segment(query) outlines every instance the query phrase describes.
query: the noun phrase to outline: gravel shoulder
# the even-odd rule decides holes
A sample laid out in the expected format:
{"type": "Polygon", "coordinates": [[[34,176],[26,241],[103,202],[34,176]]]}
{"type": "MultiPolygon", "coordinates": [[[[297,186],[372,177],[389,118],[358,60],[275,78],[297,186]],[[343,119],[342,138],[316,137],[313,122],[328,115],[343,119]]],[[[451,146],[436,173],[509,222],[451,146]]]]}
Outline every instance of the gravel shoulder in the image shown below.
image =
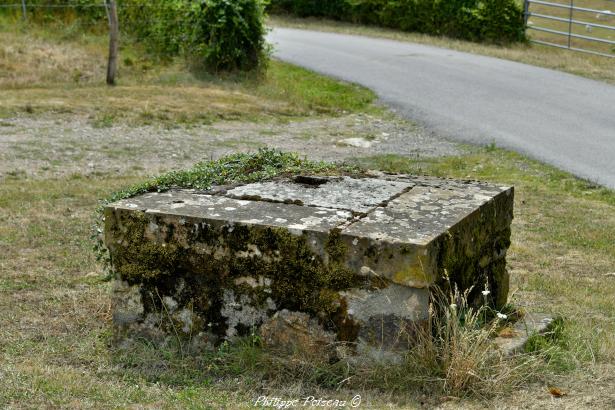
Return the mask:
{"type": "Polygon", "coordinates": [[[166,127],[155,125],[136,127],[120,124],[102,128],[94,127],[87,117],[36,117],[22,116],[0,121],[0,178],[8,176],[24,176],[40,178],[60,177],[76,173],[88,175],[151,175],[170,170],[186,168],[198,161],[215,158],[238,151],[253,151],[261,147],[272,147],[296,152],[316,160],[343,161],[347,159],[392,153],[421,159],[461,154],[464,149],[461,145],[438,137],[409,122],[390,115],[380,117],[364,114],[352,114],[339,117],[315,118],[301,121],[260,123],[231,121],[210,125],[166,127]]]}

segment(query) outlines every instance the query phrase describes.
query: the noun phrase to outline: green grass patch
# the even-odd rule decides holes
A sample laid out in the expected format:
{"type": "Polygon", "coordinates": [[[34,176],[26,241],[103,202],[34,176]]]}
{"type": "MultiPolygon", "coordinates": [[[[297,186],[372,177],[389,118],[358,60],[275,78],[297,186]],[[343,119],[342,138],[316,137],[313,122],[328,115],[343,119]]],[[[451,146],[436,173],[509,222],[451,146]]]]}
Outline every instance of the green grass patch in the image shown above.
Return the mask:
{"type": "Polygon", "coordinates": [[[221,185],[241,182],[246,183],[259,181],[281,176],[290,176],[300,174],[338,174],[342,172],[358,172],[358,168],[349,166],[343,167],[327,162],[316,162],[301,158],[295,153],[288,153],[273,149],[264,148],[252,153],[242,153],[232,154],[215,161],[203,161],[196,164],[190,169],[170,172],[117,192],[113,194],[102,202],[108,203],[147,192],[168,190],[172,188],[207,190],[213,185],[221,185]]]}
{"type": "Polygon", "coordinates": [[[289,64],[274,61],[270,68],[264,84],[258,86],[258,94],[270,98],[288,101],[296,101],[301,105],[314,112],[327,114],[334,113],[346,113],[372,111],[377,112],[382,110],[372,106],[376,98],[373,92],[361,86],[341,82],[289,64]]]}

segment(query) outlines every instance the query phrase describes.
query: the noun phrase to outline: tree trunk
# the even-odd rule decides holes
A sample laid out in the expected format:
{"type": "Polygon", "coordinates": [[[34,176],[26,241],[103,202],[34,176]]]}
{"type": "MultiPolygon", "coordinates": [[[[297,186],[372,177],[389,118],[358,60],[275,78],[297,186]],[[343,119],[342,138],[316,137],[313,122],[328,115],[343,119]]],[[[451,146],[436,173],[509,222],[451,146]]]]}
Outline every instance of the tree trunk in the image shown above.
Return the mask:
{"type": "Polygon", "coordinates": [[[117,68],[117,64],[119,41],[119,25],[116,4],[115,0],[108,0],[109,20],[110,35],[109,50],[109,55],[106,81],[108,85],[115,85],[115,79],[117,68]]]}

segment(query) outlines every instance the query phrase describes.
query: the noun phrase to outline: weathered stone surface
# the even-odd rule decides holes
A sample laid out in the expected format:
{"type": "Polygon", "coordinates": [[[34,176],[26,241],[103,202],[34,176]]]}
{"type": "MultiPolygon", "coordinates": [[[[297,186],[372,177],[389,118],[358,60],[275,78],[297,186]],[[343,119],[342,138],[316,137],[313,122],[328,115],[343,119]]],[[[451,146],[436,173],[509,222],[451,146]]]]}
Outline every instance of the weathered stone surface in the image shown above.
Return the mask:
{"type": "Polygon", "coordinates": [[[392,198],[411,188],[414,184],[403,181],[391,181],[367,178],[360,179],[348,177],[334,177],[330,178],[317,178],[298,180],[306,182],[284,181],[271,181],[241,186],[228,191],[226,195],[232,198],[289,203],[294,203],[309,207],[322,207],[330,209],[341,209],[358,213],[366,213],[381,205],[385,205],[392,198]]]}
{"type": "Polygon", "coordinates": [[[428,289],[416,289],[392,283],[383,289],[355,289],[340,292],[346,303],[347,320],[352,321],[357,329],[357,342],[385,350],[402,348],[408,348],[416,326],[420,326],[428,319],[429,293],[428,289]]]}
{"type": "Polygon", "coordinates": [[[117,202],[113,205],[113,209],[131,211],[140,210],[146,213],[156,215],[169,215],[187,218],[196,218],[200,221],[216,224],[230,224],[234,223],[280,227],[298,231],[309,230],[315,232],[327,232],[353,216],[351,212],[334,208],[301,206],[278,203],[234,199],[223,196],[198,193],[192,190],[174,190],[162,193],[151,193],[117,202]]]}
{"type": "MultiPolygon", "coordinates": [[[[476,287],[472,296],[484,301],[480,292],[488,283],[495,307],[501,307],[506,301],[509,286],[504,257],[509,244],[513,201],[513,188],[466,181],[382,174],[378,178],[330,177],[301,177],[229,187],[216,187],[209,191],[179,190],[145,194],[109,205],[105,211],[105,239],[117,277],[114,308],[114,321],[118,336],[133,332],[150,333],[158,337],[170,332],[192,340],[197,336],[205,344],[248,334],[267,321],[269,328],[278,326],[269,319],[282,311],[299,312],[318,322],[325,332],[336,335],[336,340],[370,348],[392,350],[406,348],[411,329],[427,320],[430,287],[442,284],[445,274],[462,289],[476,287]]],[[[296,315],[291,317],[277,315],[279,323],[306,323],[296,315]]]]}
{"type": "Polygon", "coordinates": [[[300,354],[312,357],[316,357],[325,358],[335,352],[336,333],[326,331],[316,319],[305,313],[299,312],[291,312],[284,309],[274,314],[271,318],[264,322],[260,328],[260,335],[265,345],[284,353],[291,354],[300,354]]]}

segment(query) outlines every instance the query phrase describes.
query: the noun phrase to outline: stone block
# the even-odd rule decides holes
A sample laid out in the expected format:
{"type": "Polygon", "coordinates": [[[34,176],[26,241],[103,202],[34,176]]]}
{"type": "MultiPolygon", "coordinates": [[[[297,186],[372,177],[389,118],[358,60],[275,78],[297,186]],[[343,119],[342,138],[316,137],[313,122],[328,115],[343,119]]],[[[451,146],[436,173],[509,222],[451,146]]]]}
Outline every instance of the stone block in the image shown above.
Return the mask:
{"type": "Polygon", "coordinates": [[[356,346],[358,351],[379,350],[391,351],[408,348],[413,329],[427,321],[431,288],[446,284],[445,276],[464,290],[474,286],[473,298],[483,301],[480,291],[488,284],[496,309],[506,303],[509,282],[504,259],[509,245],[513,206],[513,189],[483,183],[401,175],[380,175],[373,177],[325,177],[307,176],[226,187],[215,187],[208,191],[180,190],[145,194],[108,205],[105,211],[105,240],[116,276],[114,296],[114,324],[118,341],[145,334],[161,342],[167,334],[189,339],[192,346],[208,346],[256,331],[264,324],[268,340],[281,341],[271,334],[289,324],[288,330],[297,333],[298,324],[303,324],[303,335],[319,335],[316,344],[333,339],[356,346]],[[322,327],[322,333],[314,330],[315,324],[322,327]]]}

